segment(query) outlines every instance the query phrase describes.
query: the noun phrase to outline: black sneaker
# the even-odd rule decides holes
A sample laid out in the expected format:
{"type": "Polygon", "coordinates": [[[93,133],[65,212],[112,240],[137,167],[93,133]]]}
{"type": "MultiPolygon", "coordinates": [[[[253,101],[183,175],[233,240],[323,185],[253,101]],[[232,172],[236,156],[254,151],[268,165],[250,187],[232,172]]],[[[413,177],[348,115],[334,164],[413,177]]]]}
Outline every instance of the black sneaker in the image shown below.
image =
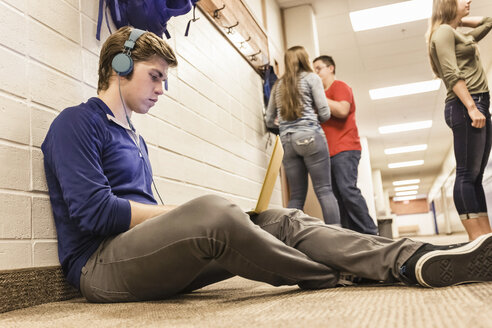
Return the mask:
{"type": "Polygon", "coordinates": [[[415,264],[415,278],[419,285],[426,287],[442,287],[455,285],[470,282],[477,282],[492,281],[492,233],[481,236],[475,240],[462,246],[448,249],[434,250],[426,252],[419,257],[415,264]]]}
{"type": "Polygon", "coordinates": [[[423,244],[399,269],[400,273],[400,280],[408,285],[419,285],[416,277],[415,270],[417,261],[425,254],[433,251],[454,249],[468,244],[468,242],[464,243],[453,244],[443,245],[435,245],[427,243],[423,244]]]}

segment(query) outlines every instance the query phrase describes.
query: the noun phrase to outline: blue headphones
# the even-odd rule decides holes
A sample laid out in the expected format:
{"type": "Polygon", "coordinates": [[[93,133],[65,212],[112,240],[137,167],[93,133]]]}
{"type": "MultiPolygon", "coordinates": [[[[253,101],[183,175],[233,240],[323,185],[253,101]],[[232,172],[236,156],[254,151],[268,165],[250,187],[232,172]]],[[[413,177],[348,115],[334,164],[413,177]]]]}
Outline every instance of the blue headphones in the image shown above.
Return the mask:
{"type": "Polygon", "coordinates": [[[136,42],[140,36],[146,32],[146,31],[134,28],[136,29],[132,30],[128,39],[124,44],[124,50],[120,53],[115,56],[112,61],[112,67],[119,76],[125,76],[131,73],[133,69],[133,61],[131,57],[131,51],[134,47],[136,42]]]}

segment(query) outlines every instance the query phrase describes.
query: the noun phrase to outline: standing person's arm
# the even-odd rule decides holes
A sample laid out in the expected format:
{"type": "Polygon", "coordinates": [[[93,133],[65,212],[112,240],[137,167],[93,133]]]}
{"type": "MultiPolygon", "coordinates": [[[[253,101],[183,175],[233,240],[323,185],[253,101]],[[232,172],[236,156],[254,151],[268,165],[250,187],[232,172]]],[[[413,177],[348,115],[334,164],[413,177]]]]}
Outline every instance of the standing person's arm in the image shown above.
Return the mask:
{"type": "Polygon", "coordinates": [[[318,111],[318,117],[320,122],[322,123],[326,121],[331,117],[331,112],[324,91],[323,85],[321,79],[315,74],[313,73],[309,75],[310,77],[310,83],[313,100],[315,106],[318,111]]]}
{"type": "Polygon", "coordinates": [[[472,35],[477,43],[488,34],[492,28],[492,17],[464,17],[461,22],[462,26],[474,28],[474,29],[466,34],[472,35]]]}
{"type": "Polygon", "coordinates": [[[485,117],[478,109],[467,88],[466,84],[464,80],[460,80],[453,86],[453,91],[465,106],[472,121],[472,127],[481,128],[485,126],[485,117]]]}
{"type": "Polygon", "coordinates": [[[344,100],[340,101],[338,101],[327,98],[327,101],[329,106],[331,110],[331,114],[335,117],[341,119],[345,119],[348,115],[350,111],[350,104],[349,102],[344,100]]]}
{"type": "Polygon", "coordinates": [[[484,127],[485,122],[485,118],[478,110],[466,86],[464,74],[460,70],[457,63],[455,49],[455,40],[453,28],[448,25],[442,25],[439,29],[434,32],[436,36],[433,36],[437,56],[442,73],[442,79],[446,81],[448,85],[465,106],[472,121],[472,126],[478,128],[484,127]]]}

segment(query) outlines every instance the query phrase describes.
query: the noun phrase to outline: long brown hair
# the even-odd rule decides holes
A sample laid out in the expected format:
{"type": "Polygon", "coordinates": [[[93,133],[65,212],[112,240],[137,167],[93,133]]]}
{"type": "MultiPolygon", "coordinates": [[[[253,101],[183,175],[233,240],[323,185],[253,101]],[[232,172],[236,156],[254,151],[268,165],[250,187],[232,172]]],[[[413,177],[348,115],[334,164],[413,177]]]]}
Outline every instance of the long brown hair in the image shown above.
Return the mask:
{"type": "Polygon", "coordinates": [[[439,77],[439,74],[436,65],[433,61],[431,55],[431,39],[433,34],[438,27],[443,24],[448,24],[452,22],[456,17],[457,13],[457,0],[434,0],[433,5],[432,14],[429,23],[428,30],[426,34],[426,38],[428,50],[429,60],[430,58],[431,67],[435,75],[439,77]]]}
{"type": "Polygon", "coordinates": [[[279,85],[282,98],[282,104],[280,112],[281,117],[285,120],[290,121],[296,120],[302,116],[302,104],[298,87],[299,73],[304,72],[313,72],[309,61],[309,57],[303,46],[294,46],[287,50],[284,57],[285,67],[285,72],[281,79],[282,83],[279,85]]]}

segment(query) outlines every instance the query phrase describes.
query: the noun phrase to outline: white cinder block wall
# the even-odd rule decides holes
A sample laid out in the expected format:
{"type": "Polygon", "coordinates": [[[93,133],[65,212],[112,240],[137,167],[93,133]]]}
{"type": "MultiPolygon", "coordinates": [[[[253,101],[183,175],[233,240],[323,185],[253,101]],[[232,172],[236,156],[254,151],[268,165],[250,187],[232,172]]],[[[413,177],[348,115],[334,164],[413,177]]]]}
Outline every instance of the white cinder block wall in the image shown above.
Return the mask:
{"type": "MultiPolygon", "coordinates": [[[[0,0],[0,158],[0,270],[54,265],[58,265],[56,236],[44,173],[42,153],[40,147],[51,122],[61,110],[96,95],[98,56],[101,45],[108,35],[107,27],[103,24],[102,42],[98,42],[95,38],[99,0],[0,0]]],[[[170,71],[169,89],[147,116],[134,115],[135,125],[148,143],[155,179],[166,204],[180,204],[198,196],[211,193],[223,196],[237,203],[246,210],[253,207],[264,175],[271,146],[267,147],[267,139],[262,118],[262,86],[260,77],[198,10],[201,19],[192,24],[189,37],[184,37],[185,26],[191,15],[171,19],[168,25],[172,38],[168,41],[178,54],[179,67],[170,71]]],[[[272,200],[272,206],[281,206],[280,186],[278,182],[272,200]]],[[[274,23],[277,30],[280,25],[279,21],[274,23]]]]}

